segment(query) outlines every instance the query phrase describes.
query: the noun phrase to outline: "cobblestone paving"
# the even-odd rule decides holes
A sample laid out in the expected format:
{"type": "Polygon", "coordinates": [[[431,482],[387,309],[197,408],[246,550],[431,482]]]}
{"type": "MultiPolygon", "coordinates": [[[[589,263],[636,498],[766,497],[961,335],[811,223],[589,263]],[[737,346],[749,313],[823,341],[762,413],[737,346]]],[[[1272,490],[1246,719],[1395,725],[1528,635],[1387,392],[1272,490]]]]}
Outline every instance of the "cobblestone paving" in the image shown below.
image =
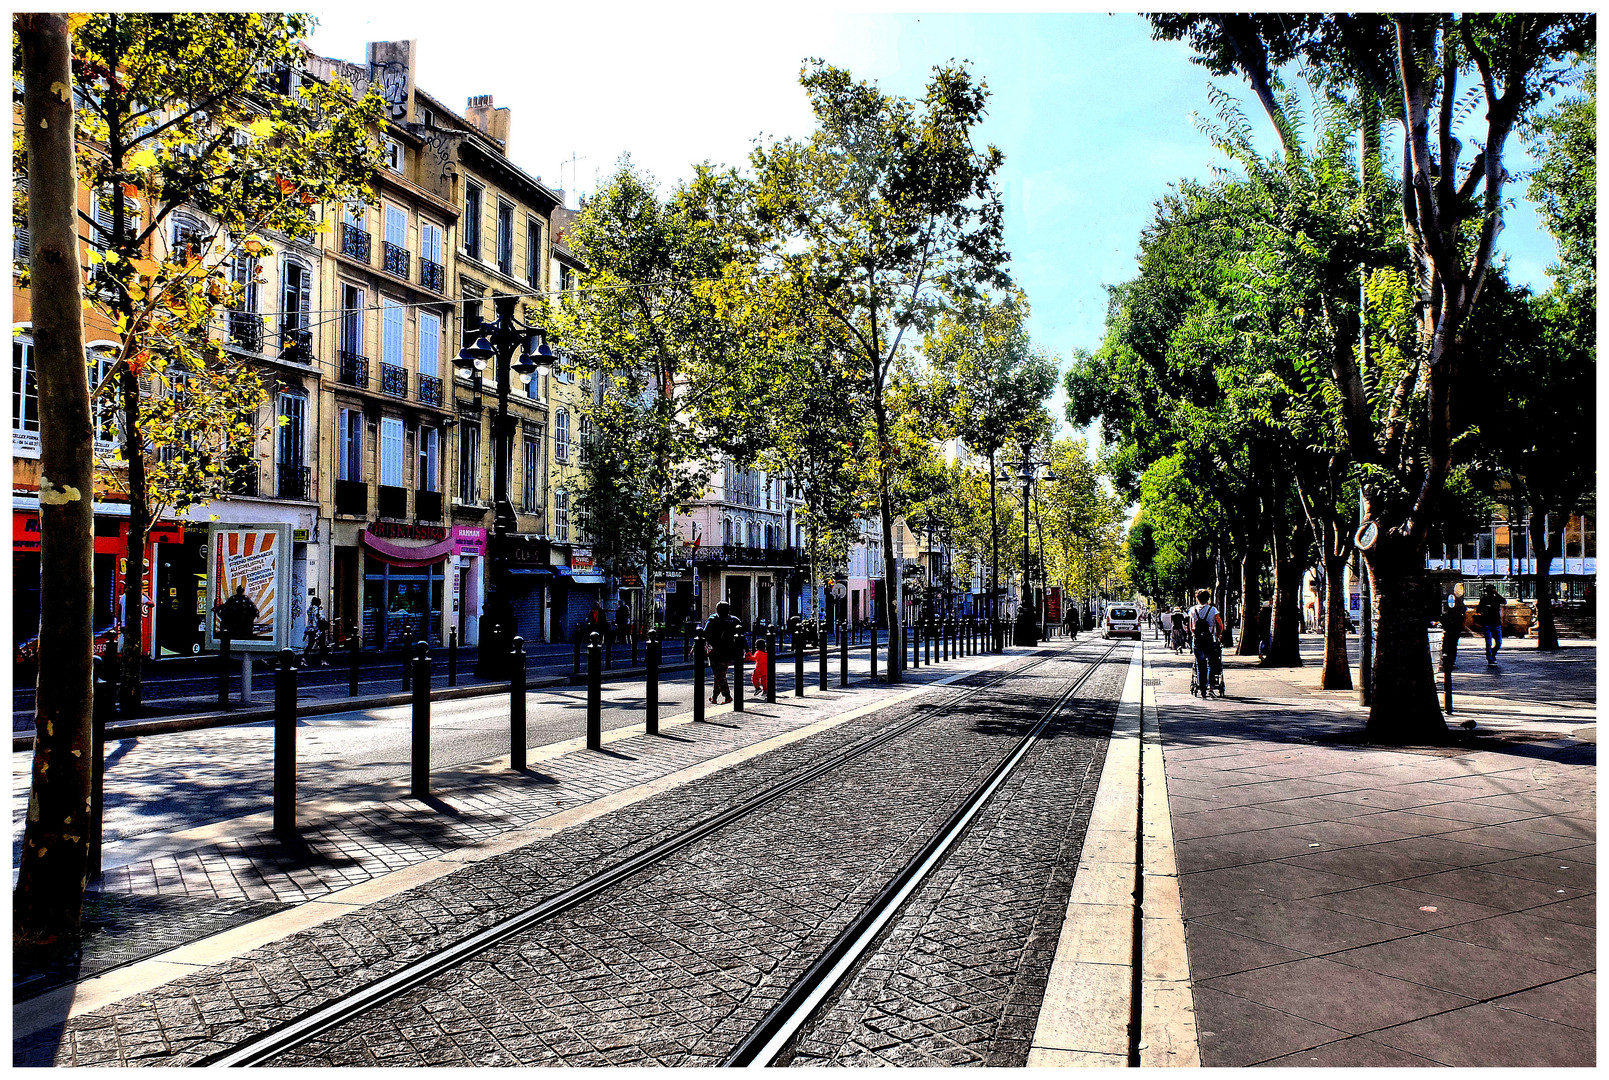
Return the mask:
{"type": "Polygon", "coordinates": [[[1021,1066],[1025,1065],[1098,784],[1126,664],[1110,663],[1080,691],[1080,703],[1073,704],[995,797],[946,864],[913,896],[876,949],[839,994],[801,1032],[782,1065],[1021,1066]]]}
{"type": "Polygon", "coordinates": [[[624,888],[597,898],[273,1062],[280,1066],[546,1064],[708,1066],[717,1062],[780,998],[790,985],[1008,751],[1068,682],[1074,665],[1058,661],[977,696],[964,711],[944,715],[783,798],[641,875],[624,888]]]}
{"type": "MultiPolygon", "coordinates": [[[[404,893],[207,970],[15,1041],[13,1058],[18,1065],[190,1064],[307,1011],[583,879],[595,870],[648,846],[678,825],[716,812],[753,790],[845,744],[901,720],[921,704],[916,702],[856,718],[833,729],[504,855],[476,863],[438,882],[404,893]]],[[[396,804],[308,830],[306,852],[284,854],[290,878],[324,891],[480,839],[481,817],[437,814],[396,804]]],[[[687,764],[712,756],[707,740],[740,740],[740,746],[777,732],[766,725],[784,723],[750,711],[739,729],[716,724],[675,729],[673,738],[631,740],[613,744],[608,776],[595,779],[591,796],[626,785],[633,759],[686,754],[687,764]]],[[[534,778],[531,790],[488,779],[483,794],[490,800],[499,789],[509,821],[485,830],[492,835],[559,809],[548,789],[562,766],[583,754],[545,764],[549,775],[534,778]]],[[[219,845],[218,858],[239,854],[238,871],[206,877],[215,890],[247,897],[249,884],[275,895],[263,867],[271,863],[277,842],[263,835],[259,852],[246,845],[219,845]]],[[[576,783],[586,782],[585,769],[603,769],[603,765],[574,764],[576,783]]],[[[1011,662],[1007,670],[1037,662],[1027,658],[1011,662]]]]}

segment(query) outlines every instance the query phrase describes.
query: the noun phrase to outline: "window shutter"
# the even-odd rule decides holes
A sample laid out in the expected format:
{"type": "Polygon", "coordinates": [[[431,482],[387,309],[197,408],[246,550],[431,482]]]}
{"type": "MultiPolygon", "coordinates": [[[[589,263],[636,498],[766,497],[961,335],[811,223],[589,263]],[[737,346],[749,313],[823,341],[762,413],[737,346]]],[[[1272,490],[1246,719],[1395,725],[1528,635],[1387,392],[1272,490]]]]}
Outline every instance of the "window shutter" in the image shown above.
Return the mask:
{"type": "Polygon", "coordinates": [[[421,311],[418,317],[419,332],[418,370],[421,375],[439,377],[440,326],[439,316],[421,311]]]}
{"type": "Polygon", "coordinates": [[[383,310],[382,339],[382,361],[387,364],[400,367],[403,363],[404,309],[401,303],[388,297],[382,300],[383,310]]]}
{"type": "Polygon", "coordinates": [[[403,425],[400,419],[387,417],[381,419],[381,485],[401,488],[403,472],[403,425]]]}
{"type": "Polygon", "coordinates": [[[386,241],[398,247],[406,248],[406,215],[404,211],[396,207],[386,206],[386,241]]]}

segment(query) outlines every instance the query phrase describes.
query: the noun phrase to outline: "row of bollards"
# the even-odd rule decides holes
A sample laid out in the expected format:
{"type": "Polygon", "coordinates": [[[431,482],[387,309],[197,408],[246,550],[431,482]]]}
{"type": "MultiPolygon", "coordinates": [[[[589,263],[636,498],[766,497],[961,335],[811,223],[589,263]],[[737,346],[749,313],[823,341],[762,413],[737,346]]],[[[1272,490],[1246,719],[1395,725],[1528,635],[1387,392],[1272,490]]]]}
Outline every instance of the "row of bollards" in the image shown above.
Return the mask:
{"type": "MultiPolygon", "coordinates": [[[[297,703],[299,659],[291,649],[279,652],[274,693],[273,806],[274,831],[282,835],[295,832],[297,703]]],[[[912,668],[977,653],[990,632],[998,642],[1001,628],[981,620],[943,620],[905,627],[899,647],[908,651],[912,668]]],[[[428,642],[419,641],[405,663],[411,698],[411,796],[422,799],[429,797],[432,664],[428,642]]],[[[510,767],[517,772],[527,769],[527,698],[525,641],[515,636],[510,656],[510,767]]],[[[597,751],[602,745],[602,671],[606,661],[602,638],[594,631],[587,642],[586,747],[597,751]]],[[[659,700],[662,648],[658,631],[649,631],[646,640],[646,731],[659,735],[659,700]]],[[[706,657],[703,631],[693,630],[683,650],[693,659],[693,721],[705,722],[706,657]]],[[[779,635],[773,626],[764,633],[765,700],[775,703],[779,635]]],[[[795,696],[804,696],[807,641],[796,630],[793,637],[795,696]]],[[[745,651],[736,651],[732,701],[735,713],[745,712],[745,651]]],[[[849,686],[848,655],[853,631],[840,623],[838,633],[841,688],[849,686]]],[[[828,631],[821,625],[816,635],[821,689],[828,686],[828,631]]],[[[447,652],[449,685],[456,683],[457,632],[450,635],[447,652]]],[[[870,679],[876,682],[878,641],[875,632],[868,634],[870,679]]],[[[92,794],[92,817],[99,810],[101,787],[98,767],[92,794]]],[[[352,680],[357,678],[357,645],[353,642],[352,680]]],[[[97,728],[103,732],[104,709],[96,709],[97,728]]],[[[92,858],[91,872],[98,870],[98,858],[92,858]]]]}

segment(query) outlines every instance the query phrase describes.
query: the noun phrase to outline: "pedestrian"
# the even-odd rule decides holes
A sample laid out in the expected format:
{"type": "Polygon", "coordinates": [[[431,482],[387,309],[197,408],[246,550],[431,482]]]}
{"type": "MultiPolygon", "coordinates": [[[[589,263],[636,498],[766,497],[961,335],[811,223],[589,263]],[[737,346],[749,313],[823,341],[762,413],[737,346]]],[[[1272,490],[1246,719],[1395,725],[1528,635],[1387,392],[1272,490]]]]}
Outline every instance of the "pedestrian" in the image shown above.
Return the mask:
{"type": "Polygon", "coordinates": [[[745,659],[751,666],[751,686],[757,694],[763,694],[766,689],[766,682],[768,670],[766,644],[766,637],[757,630],[753,651],[746,654],[745,659]]]}
{"type": "Polygon", "coordinates": [[[1221,654],[1219,644],[1223,630],[1223,622],[1220,612],[1211,603],[1211,590],[1203,588],[1196,591],[1197,604],[1189,614],[1189,619],[1198,687],[1202,697],[1207,697],[1212,685],[1212,677],[1221,663],[1221,654]]]}
{"type": "Polygon", "coordinates": [[[1496,654],[1502,643],[1502,617],[1503,599],[1492,585],[1488,583],[1475,609],[1475,618],[1485,637],[1486,662],[1488,666],[1496,666],[1496,654]]]}
{"type": "Polygon", "coordinates": [[[1185,613],[1182,606],[1176,605],[1172,617],[1172,643],[1175,654],[1181,654],[1188,645],[1188,630],[1185,613]]]}
{"type": "Polygon", "coordinates": [[[584,632],[588,634],[598,633],[602,643],[608,643],[610,630],[608,621],[600,605],[595,602],[588,614],[584,626],[584,632]]]}
{"type": "Polygon", "coordinates": [[[721,600],[705,625],[706,648],[713,673],[713,690],[710,703],[732,702],[733,697],[727,678],[727,669],[742,646],[737,643],[737,620],[731,615],[730,603],[721,600]]]}
{"type": "Polygon", "coordinates": [[[1170,638],[1173,624],[1173,619],[1172,612],[1168,610],[1163,610],[1158,614],[1157,619],[1158,635],[1159,639],[1166,641],[1170,638]]]}
{"type": "Polygon", "coordinates": [[[260,614],[258,607],[245,593],[244,585],[238,585],[233,596],[218,606],[218,614],[222,629],[233,641],[241,641],[255,636],[255,626],[260,614]]]}
{"type": "Polygon", "coordinates": [[[617,607],[615,621],[617,640],[630,644],[631,638],[631,627],[629,613],[626,605],[622,603],[617,607]]]}
{"type": "Polygon", "coordinates": [[[318,652],[320,666],[330,666],[329,651],[329,622],[325,617],[320,597],[314,596],[310,601],[304,633],[304,659],[308,666],[312,666],[314,649],[318,652]]]}
{"type": "Polygon", "coordinates": [[[1447,596],[1447,607],[1440,612],[1438,619],[1443,631],[1442,646],[1442,669],[1444,673],[1452,670],[1455,664],[1458,650],[1458,640],[1465,628],[1469,611],[1460,592],[1447,596]]]}

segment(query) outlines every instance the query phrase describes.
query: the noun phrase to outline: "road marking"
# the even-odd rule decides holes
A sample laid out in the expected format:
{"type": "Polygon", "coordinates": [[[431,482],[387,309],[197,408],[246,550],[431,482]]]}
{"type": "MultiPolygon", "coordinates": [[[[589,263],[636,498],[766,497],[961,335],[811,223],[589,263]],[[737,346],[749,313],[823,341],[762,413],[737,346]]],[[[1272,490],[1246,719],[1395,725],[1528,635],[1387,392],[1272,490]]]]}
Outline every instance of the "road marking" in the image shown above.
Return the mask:
{"type": "MultiPolygon", "coordinates": [[[[859,717],[904,703],[928,691],[994,669],[1022,654],[971,657],[976,663],[945,677],[820,720],[580,806],[563,810],[501,835],[386,874],[83,981],[13,1005],[13,1039],[154,989],[206,967],[230,961],[261,947],[460,870],[467,865],[498,855],[825,731],[859,717]]],[[[633,727],[603,733],[607,743],[643,734],[633,727]]],[[[507,756],[474,766],[476,773],[507,769],[507,756]]],[[[577,744],[584,749],[584,740],[568,740],[539,749],[544,752],[577,744]]],[[[660,722],[662,726],[692,722],[690,712],[660,722]]],[[[730,706],[708,709],[707,717],[730,711],[730,706]]],[[[341,802],[340,809],[350,813],[359,807],[341,802]]],[[[843,690],[826,695],[842,698],[843,690]]],[[[267,823],[268,815],[252,815],[267,823]]],[[[822,697],[818,689],[809,696],[822,697]]]]}

